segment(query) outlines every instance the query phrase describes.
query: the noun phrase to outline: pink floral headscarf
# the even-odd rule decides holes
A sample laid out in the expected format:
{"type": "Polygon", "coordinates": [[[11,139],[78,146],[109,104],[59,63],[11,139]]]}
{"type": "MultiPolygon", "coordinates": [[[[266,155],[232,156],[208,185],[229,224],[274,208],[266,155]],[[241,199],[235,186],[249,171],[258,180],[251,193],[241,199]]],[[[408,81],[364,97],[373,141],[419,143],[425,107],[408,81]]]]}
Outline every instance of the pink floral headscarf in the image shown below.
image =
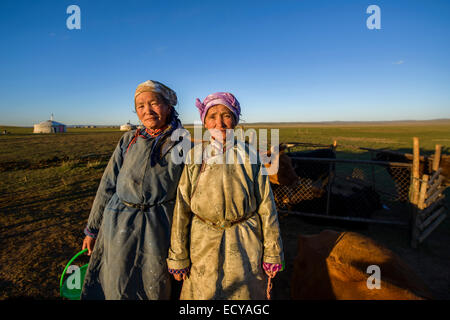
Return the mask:
{"type": "Polygon", "coordinates": [[[234,115],[236,120],[236,125],[239,121],[241,111],[239,103],[233,94],[226,92],[219,92],[208,95],[204,100],[203,103],[197,98],[195,103],[197,108],[199,109],[200,116],[203,123],[204,123],[204,119],[206,115],[209,108],[219,104],[224,105],[229,108],[234,115]]]}

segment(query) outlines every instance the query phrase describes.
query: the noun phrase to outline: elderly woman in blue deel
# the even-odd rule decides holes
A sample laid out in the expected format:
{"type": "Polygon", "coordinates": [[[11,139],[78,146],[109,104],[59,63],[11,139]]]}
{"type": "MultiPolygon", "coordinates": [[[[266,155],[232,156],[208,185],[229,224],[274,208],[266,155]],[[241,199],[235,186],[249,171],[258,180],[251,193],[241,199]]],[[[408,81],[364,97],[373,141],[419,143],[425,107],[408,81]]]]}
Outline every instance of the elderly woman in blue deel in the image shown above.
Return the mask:
{"type": "Polygon", "coordinates": [[[171,284],[166,262],[169,247],[172,217],[178,182],[183,169],[183,164],[176,164],[172,161],[170,151],[176,143],[171,140],[170,135],[176,129],[182,127],[174,107],[177,103],[177,97],[174,91],[159,82],[148,80],[138,86],[135,92],[135,106],[138,117],[145,127],[125,133],[121,138],[104,172],[93,204],[85,231],[86,236],[83,243],[83,249],[87,247],[90,260],[83,285],[81,299],[170,299],[171,284]]]}

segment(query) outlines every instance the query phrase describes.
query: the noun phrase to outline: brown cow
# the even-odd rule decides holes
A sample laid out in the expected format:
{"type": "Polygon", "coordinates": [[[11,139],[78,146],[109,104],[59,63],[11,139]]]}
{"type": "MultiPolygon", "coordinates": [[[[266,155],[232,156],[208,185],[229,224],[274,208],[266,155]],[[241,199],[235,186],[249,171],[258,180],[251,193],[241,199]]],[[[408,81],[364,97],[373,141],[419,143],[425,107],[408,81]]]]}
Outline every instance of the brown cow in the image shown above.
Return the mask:
{"type": "MultiPolygon", "coordinates": [[[[292,164],[292,160],[285,153],[286,146],[283,144],[279,144],[279,152],[273,154],[273,157],[269,163],[263,164],[268,168],[274,163],[278,162],[278,170],[276,174],[269,175],[269,179],[272,184],[281,185],[292,185],[298,182],[298,177],[296,173],[292,164]]],[[[266,153],[268,157],[272,156],[274,148],[273,148],[266,153]]]]}
{"type": "MultiPolygon", "coordinates": [[[[352,232],[340,232],[325,230],[319,234],[310,236],[300,236],[298,243],[298,254],[295,260],[291,284],[291,298],[296,299],[337,300],[403,300],[432,298],[426,286],[404,262],[392,252],[369,238],[360,234],[352,232]],[[368,278],[372,276],[372,273],[367,273],[368,267],[374,264],[380,268],[380,289],[369,289],[368,278]]],[[[373,279],[369,279],[371,285],[373,279]]]]}
{"type": "MultiPolygon", "coordinates": [[[[266,153],[269,156],[273,155],[272,161],[264,165],[268,168],[278,160],[278,172],[268,176],[272,187],[275,201],[278,206],[289,208],[305,200],[310,200],[322,197],[325,191],[325,187],[328,182],[328,164],[324,175],[313,180],[308,176],[300,178],[290,156],[285,152],[287,148],[285,144],[279,144],[279,152],[275,154],[273,148],[266,153]]],[[[300,172],[308,171],[308,164],[304,164],[299,166],[301,168],[300,172]]]]}

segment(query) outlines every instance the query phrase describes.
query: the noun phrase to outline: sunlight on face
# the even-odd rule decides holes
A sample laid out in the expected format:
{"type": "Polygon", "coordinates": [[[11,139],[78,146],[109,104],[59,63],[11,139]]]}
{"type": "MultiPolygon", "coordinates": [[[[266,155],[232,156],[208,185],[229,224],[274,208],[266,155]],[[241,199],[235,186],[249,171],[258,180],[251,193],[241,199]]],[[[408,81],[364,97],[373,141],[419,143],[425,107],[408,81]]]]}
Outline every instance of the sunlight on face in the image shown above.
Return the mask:
{"type": "Polygon", "coordinates": [[[207,113],[205,117],[204,123],[206,129],[210,131],[213,136],[215,134],[211,131],[214,129],[219,130],[222,134],[223,142],[226,138],[226,129],[234,129],[235,125],[234,116],[232,112],[231,112],[229,108],[223,105],[217,105],[210,108],[207,113]]]}
{"type": "Polygon", "coordinates": [[[137,96],[136,101],[136,111],[139,119],[146,128],[153,129],[158,129],[162,127],[166,124],[170,111],[170,107],[166,104],[159,94],[152,92],[143,92],[137,96]]]}

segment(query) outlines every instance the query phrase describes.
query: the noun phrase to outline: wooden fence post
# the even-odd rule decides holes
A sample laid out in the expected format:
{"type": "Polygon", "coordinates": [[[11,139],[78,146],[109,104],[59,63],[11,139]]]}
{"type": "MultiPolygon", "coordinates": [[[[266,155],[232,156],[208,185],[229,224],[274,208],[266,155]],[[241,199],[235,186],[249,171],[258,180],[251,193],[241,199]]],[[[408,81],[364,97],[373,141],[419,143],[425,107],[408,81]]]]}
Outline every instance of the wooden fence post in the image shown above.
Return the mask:
{"type": "MultiPolygon", "coordinates": [[[[332,185],[334,181],[335,172],[336,168],[335,167],[335,163],[330,162],[329,165],[329,175],[327,189],[327,198],[326,211],[326,215],[328,215],[330,214],[330,210],[331,202],[330,204],[331,199],[331,195],[332,185]]],[[[337,144],[337,140],[334,140],[333,142],[332,149],[334,153],[336,152],[337,144]]]]}
{"type": "Polygon", "coordinates": [[[418,201],[419,193],[419,189],[420,185],[419,176],[420,158],[419,141],[418,137],[414,137],[413,140],[413,158],[412,179],[412,197],[411,197],[413,205],[417,205],[418,201]]]}
{"type": "Polygon", "coordinates": [[[419,174],[420,158],[419,141],[418,137],[413,137],[413,156],[412,177],[410,193],[410,200],[411,224],[410,228],[411,242],[411,247],[417,248],[418,244],[419,231],[417,226],[418,212],[418,206],[417,208],[419,198],[420,188],[419,174]]]}
{"type": "Polygon", "coordinates": [[[441,145],[437,144],[435,147],[435,152],[433,161],[433,165],[432,169],[434,172],[438,170],[439,168],[441,153],[441,145]]]}
{"type": "Polygon", "coordinates": [[[411,214],[411,246],[416,249],[439,225],[447,216],[443,202],[444,196],[442,193],[445,188],[442,184],[444,178],[441,174],[442,170],[440,167],[441,149],[441,145],[436,145],[432,166],[432,171],[430,176],[424,174],[421,181],[417,177],[419,170],[419,162],[418,141],[414,138],[413,170],[412,177],[412,183],[410,196],[411,214]],[[420,191],[417,190],[416,184],[420,184],[420,191]]]}
{"type": "Polygon", "coordinates": [[[417,206],[418,210],[423,210],[425,207],[425,200],[427,192],[429,177],[428,175],[423,175],[423,179],[421,186],[419,198],[417,206]]]}

